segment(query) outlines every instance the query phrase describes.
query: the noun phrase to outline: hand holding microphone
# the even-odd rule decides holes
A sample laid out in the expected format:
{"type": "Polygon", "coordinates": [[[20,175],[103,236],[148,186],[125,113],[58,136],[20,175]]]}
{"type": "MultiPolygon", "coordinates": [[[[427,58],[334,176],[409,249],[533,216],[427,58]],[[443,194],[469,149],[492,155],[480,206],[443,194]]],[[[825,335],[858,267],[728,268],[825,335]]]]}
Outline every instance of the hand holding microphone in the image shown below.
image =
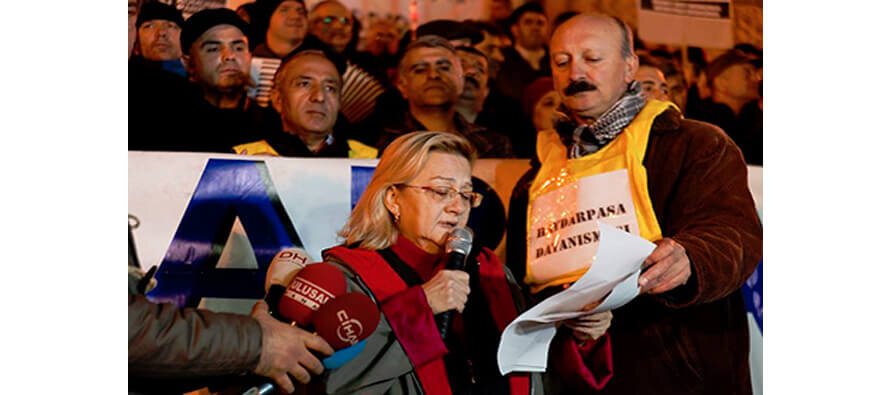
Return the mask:
{"type": "Polygon", "coordinates": [[[466,272],[455,270],[441,270],[429,281],[423,284],[422,288],[432,311],[434,315],[452,310],[456,310],[462,312],[466,302],[470,291],[469,280],[469,276],[466,272]]]}
{"type": "MultiPolygon", "coordinates": [[[[449,277],[449,280],[439,280],[445,283],[444,290],[440,290],[436,296],[444,296],[444,307],[448,309],[439,317],[437,324],[442,340],[447,337],[454,309],[462,312],[470,291],[469,282],[469,276],[465,271],[465,262],[472,246],[473,232],[468,228],[457,228],[450,233],[446,242],[446,251],[448,258],[445,269],[438,273],[430,282],[430,284],[440,275],[449,277]],[[456,307],[455,303],[460,303],[456,307]],[[451,273],[442,275],[447,272],[451,273]]],[[[436,310],[433,306],[434,302],[429,301],[435,315],[436,310]]],[[[432,283],[430,287],[431,290],[438,289],[432,283]]],[[[427,288],[424,283],[424,291],[427,295],[427,288]]],[[[437,299],[436,304],[443,301],[437,299]]]]}

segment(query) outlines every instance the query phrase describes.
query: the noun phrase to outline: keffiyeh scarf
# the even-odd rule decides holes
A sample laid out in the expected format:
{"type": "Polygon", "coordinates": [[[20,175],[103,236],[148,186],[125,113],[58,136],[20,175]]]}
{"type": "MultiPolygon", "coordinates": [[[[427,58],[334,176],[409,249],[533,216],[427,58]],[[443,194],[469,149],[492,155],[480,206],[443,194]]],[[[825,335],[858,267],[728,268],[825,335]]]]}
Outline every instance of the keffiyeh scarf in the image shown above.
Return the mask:
{"type": "Polygon", "coordinates": [[[617,102],[591,125],[577,125],[567,118],[557,123],[557,129],[566,144],[570,145],[569,158],[577,158],[596,152],[617,137],[621,132],[636,116],[645,105],[646,100],[641,94],[641,86],[637,80],[628,85],[628,89],[617,102]]]}

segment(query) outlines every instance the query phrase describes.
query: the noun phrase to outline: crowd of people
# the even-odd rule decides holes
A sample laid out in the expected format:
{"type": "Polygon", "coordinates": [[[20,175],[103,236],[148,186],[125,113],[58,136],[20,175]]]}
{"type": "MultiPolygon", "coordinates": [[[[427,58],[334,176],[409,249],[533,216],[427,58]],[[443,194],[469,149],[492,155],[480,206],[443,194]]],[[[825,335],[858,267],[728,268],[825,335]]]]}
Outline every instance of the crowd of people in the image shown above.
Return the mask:
{"type": "MultiPolygon", "coordinates": [[[[129,149],[259,154],[307,157],[376,157],[396,137],[411,130],[435,130],[457,133],[473,141],[482,158],[534,158],[537,132],[552,127],[565,113],[550,84],[552,60],[548,43],[554,28],[577,13],[569,11],[550,20],[538,2],[528,2],[512,11],[510,2],[492,1],[491,20],[435,20],[419,26],[414,34],[389,18],[374,18],[365,26],[338,0],[325,0],[308,9],[302,1],[257,0],[233,11],[226,9],[204,10],[185,19],[175,7],[159,2],[145,2],[136,18],[131,18],[129,59],[129,149]],[[303,76],[310,70],[326,69],[327,78],[303,76]]],[[[647,44],[634,36],[633,51],[641,64],[634,78],[642,83],[642,95],[648,99],[673,102],[685,117],[716,124],[740,147],[748,164],[762,165],[762,51],[749,44],[742,44],[707,62],[702,48],[688,48],[685,64],[681,52],[662,45],[647,44]]]]}
{"type": "Polygon", "coordinates": [[[173,7],[130,0],[130,150],[190,151],[313,157],[380,157],[379,165],[339,235],[344,243],[323,251],[324,261],[345,273],[349,290],[366,294],[379,306],[382,318],[359,356],[338,369],[324,369],[319,360],[334,350],[315,334],[269,319],[265,303],[259,301],[251,317],[156,305],[130,292],[130,363],[131,384],[165,385],[162,379],[252,373],[273,379],[281,390],[313,393],[674,394],[751,394],[752,386],[748,363],[748,324],[740,288],[762,259],[762,229],[748,185],[746,164],[761,162],[762,108],[759,51],[743,45],[705,63],[701,51],[689,51],[687,64],[678,63],[676,54],[640,43],[627,23],[608,15],[567,13],[550,21],[539,3],[530,2],[512,10],[508,1],[492,1],[492,21],[431,21],[410,32],[396,32],[384,23],[368,27],[367,44],[356,43],[361,28],[349,10],[336,0],[323,1],[308,9],[298,0],[261,0],[237,10],[202,10],[183,20],[173,7]],[[543,278],[526,255],[529,207],[561,177],[586,178],[613,173],[621,169],[641,236],[656,244],[639,274],[640,296],[614,311],[594,312],[601,300],[589,302],[580,317],[561,321],[550,347],[547,372],[500,374],[496,361],[497,341],[504,327],[530,306],[566,288],[580,277],[579,270],[559,267],[543,278]],[[506,263],[485,247],[471,256],[465,271],[447,269],[446,239],[453,230],[466,226],[470,210],[483,198],[473,188],[471,172],[477,158],[531,158],[532,167],[513,188],[508,216],[506,263]],[[359,118],[343,116],[343,103],[352,100],[352,75],[371,76],[382,89],[370,99],[374,110],[359,118]],[[271,59],[271,87],[262,102],[250,72],[252,58],[271,59]],[[440,337],[436,317],[456,310],[450,336],[440,337]]]}

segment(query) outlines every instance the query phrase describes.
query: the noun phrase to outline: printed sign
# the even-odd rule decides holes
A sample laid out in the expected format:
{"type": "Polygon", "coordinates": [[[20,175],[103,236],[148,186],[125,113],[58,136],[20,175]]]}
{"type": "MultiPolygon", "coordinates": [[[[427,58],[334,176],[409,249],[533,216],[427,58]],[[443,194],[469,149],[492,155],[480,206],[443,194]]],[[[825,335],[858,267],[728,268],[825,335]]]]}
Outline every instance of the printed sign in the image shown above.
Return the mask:
{"type": "Polygon", "coordinates": [[[599,240],[599,230],[595,220],[600,220],[632,234],[639,235],[639,228],[632,199],[627,169],[615,171],[586,177],[540,196],[531,202],[530,221],[528,236],[528,256],[535,281],[539,283],[545,283],[568,273],[586,269],[592,264],[591,257],[596,256],[596,250],[599,240]]]}

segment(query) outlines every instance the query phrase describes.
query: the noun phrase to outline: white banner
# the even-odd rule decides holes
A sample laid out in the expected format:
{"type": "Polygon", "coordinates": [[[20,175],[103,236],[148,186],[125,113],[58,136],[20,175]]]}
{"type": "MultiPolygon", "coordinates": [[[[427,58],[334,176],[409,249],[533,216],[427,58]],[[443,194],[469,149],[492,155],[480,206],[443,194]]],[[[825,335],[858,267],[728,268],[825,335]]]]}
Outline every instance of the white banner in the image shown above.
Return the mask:
{"type": "Polygon", "coordinates": [[[732,25],[732,9],[730,0],[638,0],[638,32],[642,40],[653,43],[676,45],[696,46],[706,48],[730,48],[734,45],[732,25]]]}

